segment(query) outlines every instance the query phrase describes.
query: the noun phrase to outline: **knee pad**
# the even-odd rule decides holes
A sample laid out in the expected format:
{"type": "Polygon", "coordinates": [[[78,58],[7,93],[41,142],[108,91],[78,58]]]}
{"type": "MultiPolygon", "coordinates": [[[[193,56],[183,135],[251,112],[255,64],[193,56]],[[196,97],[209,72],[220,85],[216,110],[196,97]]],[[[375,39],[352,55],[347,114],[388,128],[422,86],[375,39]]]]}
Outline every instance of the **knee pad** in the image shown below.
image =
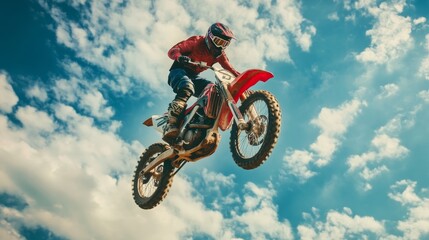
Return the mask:
{"type": "Polygon", "coordinates": [[[175,100],[179,100],[182,101],[187,102],[189,98],[193,95],[194,92],[187,86],[187,87],[182,88],[178,90],[176,95],[175,100]]]}
{"type": "Polygon", "coordinates": [[[174,92],[177,93],[182,89],[187,89],[193,93],[191,94],[195,93],[195,89],[194,85],[192,81],[186,74],[184,70],[180,69],[176,69],[171,71],[169,76],[168,79],[168,84],[172,87],[174,92]]]}
{"type": "Polygon", "coordinates": [[[195,92],[195,88],[193,83],[191,82],[193,81],[188,80],[186,81],[181,81],[179,85],[177,87],[177,93],[181,92],[182,91],[190,92],[190,96],[192,96],[195,92]]]}

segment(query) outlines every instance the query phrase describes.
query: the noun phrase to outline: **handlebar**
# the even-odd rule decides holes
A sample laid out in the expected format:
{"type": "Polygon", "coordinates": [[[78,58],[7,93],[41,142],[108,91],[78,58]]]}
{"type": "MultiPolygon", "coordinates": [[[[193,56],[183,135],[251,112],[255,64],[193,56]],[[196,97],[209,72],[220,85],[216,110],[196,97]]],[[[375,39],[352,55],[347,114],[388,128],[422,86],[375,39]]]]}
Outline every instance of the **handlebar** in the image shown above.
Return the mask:
{"type": "Polygon", "coordinates": [[[229,80],[232,78],[234,78],[233,74],[226,70],[222,68],[218,68],[213,66],[209,66],[206,62],[198,61],[192,61],[192,60],[186,63],[199,67],[207,69],[211,69],[215,74],[216,75],[216,79],[221,82],[224,80],[229,80]],[[228,75],[228,77],[224,77],[227,75],[228,75]]]}
{"type": "Polygon", "coordinates": [[[204,68],[211,69],[213,70],[213,67],[212,66],[208,66],[206,62],[198,61],[189,61],[188,63],[192,65],[193,65],[204,68]]]}

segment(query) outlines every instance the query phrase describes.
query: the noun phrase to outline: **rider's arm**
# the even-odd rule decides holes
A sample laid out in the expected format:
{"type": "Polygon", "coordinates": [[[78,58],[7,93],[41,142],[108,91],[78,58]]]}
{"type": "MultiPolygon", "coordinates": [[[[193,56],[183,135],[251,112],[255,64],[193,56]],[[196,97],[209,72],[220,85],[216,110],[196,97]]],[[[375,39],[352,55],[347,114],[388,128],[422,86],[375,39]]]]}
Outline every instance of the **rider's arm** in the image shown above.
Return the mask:
{"type": "Polygon", "coordinates": [[[182,41],[173,46],[168,52],[168,56],[173,60],[175,60],[177,61],[180,56],[185,53],[190,53],[192,50],[195,44],[195,37],[190,37],[189,39],[182,41]]]}
{"type": "Polygon", "coordinates": [[[218,57],[218,61],[221,66],[225,69],[232,73],[236,77],[241,74],[236,70],[235,70],[229,62],[229,60],[226,55],[227,54],[223,53],[218,57]]]}
{"type": "Polygon", "coordinates": [[[168,52],[168,56],[173,60],[177,60],[179,56],[180,57],[181,55],[180,48],[176,45],[172,47],[168,52]]]}

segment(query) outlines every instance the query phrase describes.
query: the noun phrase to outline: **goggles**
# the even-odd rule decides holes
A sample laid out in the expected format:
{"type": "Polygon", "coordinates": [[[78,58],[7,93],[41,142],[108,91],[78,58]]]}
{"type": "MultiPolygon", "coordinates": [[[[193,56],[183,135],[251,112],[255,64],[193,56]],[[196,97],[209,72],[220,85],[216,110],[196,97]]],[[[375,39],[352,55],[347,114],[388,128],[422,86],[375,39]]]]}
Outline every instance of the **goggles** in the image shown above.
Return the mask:
{"type": "Polygon", "coordinates": [[[215,36],[210,32],[209,31],[208,35],[212,42],[216,47],[224,49],[229,45],[230,41],[228,40],[223,39],[219,37],[215,36]]]}

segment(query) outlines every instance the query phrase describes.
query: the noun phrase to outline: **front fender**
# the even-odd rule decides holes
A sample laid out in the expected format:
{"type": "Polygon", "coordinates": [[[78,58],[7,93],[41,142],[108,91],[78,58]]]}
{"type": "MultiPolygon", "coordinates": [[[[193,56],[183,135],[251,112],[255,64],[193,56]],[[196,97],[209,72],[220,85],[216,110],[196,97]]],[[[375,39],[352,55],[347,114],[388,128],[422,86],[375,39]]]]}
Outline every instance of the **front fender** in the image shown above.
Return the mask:
{"type": "MultiPolygon", "coordinates": [[[[228,89],[236,102],[238,101],[244,92],[254,85],[259,81],[266,82],[275,75],[267,71],[256,69],[252,69],[246,71],[241,74],[233,81],[228,85],[228,89]]],[[[231,122],[232,118],[232,114],[229,108],[225,102],[221,109],[219,118],[219,122],[218,124],[220,129],[224,131],[230,127],[231,122]]]]}
{"type": "Polygon", "coordinates": [[[254,85],[259,81],[261,81],[265,82],[274,76],[273,74],[267,71],[262,70],[258,69],[252,69],[246,71],[241,74],[233,81],[229,84],[228,88],[235,101],[239,101],[238,100],[243,93],[245,91],[254,85]]]}

